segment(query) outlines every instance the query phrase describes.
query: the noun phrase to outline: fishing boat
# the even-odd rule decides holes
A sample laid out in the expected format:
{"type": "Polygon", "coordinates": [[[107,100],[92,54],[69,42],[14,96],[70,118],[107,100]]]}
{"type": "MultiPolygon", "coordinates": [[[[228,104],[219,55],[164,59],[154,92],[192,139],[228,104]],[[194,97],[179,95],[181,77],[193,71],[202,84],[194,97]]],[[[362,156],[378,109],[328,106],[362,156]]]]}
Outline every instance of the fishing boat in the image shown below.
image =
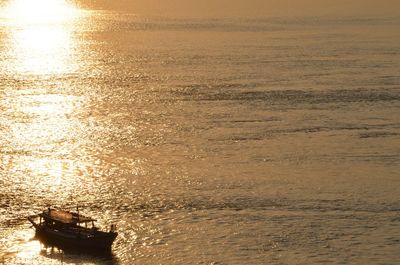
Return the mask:
{"type": "Polygon", "coordinates": [[[77,248],[81,250],[111,250],[111,247],[118,234],[115,230],[115,225],[111,225],[111,229],[107,232],[99,230],[95,225],[96,219],[79,214],[79,209],[75,212],[48,208],[47,210],[35,215],[29,216],[28,219],[32,224],[36,231],[36,237],[56,246],[72,248],[77,248]]]}

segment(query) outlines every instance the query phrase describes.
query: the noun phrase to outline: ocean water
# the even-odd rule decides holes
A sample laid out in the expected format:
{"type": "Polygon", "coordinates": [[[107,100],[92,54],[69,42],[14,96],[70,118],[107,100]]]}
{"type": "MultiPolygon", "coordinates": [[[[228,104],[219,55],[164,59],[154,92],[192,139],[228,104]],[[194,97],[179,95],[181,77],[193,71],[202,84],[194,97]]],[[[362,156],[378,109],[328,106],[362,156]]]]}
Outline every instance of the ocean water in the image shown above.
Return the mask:
{"type": "Polygon", "coordinates": [[[193,19],[148,17],[94,10],[67,21],[16,22],[4,15],[0,22],[0,263],[11,264],[397,264],[400,256],[400,18],[360,17],[316,17],[237,19],[193,19]],[[119,233],[111,256],[103,257],[46,248],[37,241],[26,217],[50,206],[74,209],[78,204],[83,214],[95,216],[103,229],[115,222],[119,233]]]}

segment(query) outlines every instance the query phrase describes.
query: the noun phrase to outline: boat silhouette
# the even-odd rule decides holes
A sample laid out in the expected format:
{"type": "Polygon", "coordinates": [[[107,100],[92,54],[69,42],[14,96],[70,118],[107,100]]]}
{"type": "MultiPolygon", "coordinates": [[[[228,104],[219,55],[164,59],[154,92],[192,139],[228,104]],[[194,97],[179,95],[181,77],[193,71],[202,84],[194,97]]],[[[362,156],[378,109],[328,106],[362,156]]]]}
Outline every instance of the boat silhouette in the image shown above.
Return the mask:
{"type": "Polygon", "coordinates": [[[48,208],[47,210],[35,215],[29,216],[28,219],[32,224],[35,229],[37,238],[54,245],[63,248],[73,248],[91,251],[95,250],[100,251],[111,251],[111,247],[118,234],[115,230],[115,226],[111,224],[111,228],[108,232],[99,230],[95,225],[96,219],[79,214],[79,212],[73,212],[62,210],[48,208]]]}

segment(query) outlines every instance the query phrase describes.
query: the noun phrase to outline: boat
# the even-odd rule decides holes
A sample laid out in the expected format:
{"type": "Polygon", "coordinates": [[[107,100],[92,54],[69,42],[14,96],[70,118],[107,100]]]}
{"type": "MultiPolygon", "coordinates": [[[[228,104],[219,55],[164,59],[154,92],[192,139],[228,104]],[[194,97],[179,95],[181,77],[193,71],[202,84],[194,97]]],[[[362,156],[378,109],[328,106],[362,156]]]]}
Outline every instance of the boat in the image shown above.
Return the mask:
{"type": "Polygon", "coordinates": [[[29,216],[28,219],[32,224],[35,229],[37,238],[47,243],[60,247],[69,248],[73,248],[85,251],[86,250],[106,250],[110,251],[112,245],[118,234],[115,230],[115,225],[111,225],[109,232],[98,230],[100,229],[94,225],[97,220],[80,214],[78,208],[76,212],[49,208],[36,215],[29,216]]]}

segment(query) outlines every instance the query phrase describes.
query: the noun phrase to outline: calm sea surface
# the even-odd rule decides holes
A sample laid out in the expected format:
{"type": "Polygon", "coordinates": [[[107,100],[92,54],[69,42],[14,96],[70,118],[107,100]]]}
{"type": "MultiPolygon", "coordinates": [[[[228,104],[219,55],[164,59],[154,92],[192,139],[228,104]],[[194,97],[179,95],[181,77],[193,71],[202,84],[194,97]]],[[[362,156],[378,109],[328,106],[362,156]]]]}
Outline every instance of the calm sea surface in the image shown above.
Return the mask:
{"type": "Polygon", "coordinates": [[[231,264],[396,264],[400,258],[400,18],[276,18],[254,19],[195,19],[155,18],[99,11],[83,13],[67,21],[39,21],[32,23],[1,16],[0,24],[0,264],[231,264]],[[119,233],[110,258],[45,249],[36,239],[25,216],[42,211],[49,205],[73,209],[79,204],[82,213],[96,217],[105,230],[114,222],[119,233]]]}

